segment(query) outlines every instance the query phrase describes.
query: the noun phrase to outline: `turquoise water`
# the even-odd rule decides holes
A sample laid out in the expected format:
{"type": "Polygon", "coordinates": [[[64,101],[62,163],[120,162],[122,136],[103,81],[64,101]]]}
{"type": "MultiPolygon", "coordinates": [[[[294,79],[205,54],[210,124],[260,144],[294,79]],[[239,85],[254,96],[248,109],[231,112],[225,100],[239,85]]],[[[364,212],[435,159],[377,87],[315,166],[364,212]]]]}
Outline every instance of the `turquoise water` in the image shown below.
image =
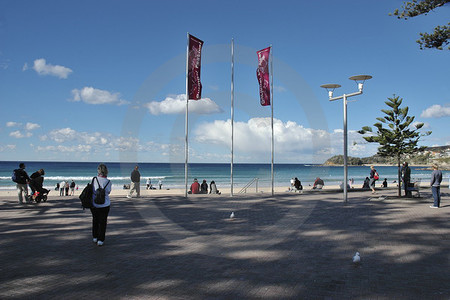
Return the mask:
{"type": "MultiPolygon", "coordinates": [[[[74,180],[82,188],[96,173],[98,163],[80,162],[25,162],[28,175],[43,167],[45,171],[45,177],[44,186],[48,188],[54,188],[57,182],[74,180]]],[[[343,167],[334,167],[306,164],[274,164],[274,185],[289,187],[291,177],[298,177],[304,186],[312,185],[316,177],[320,177],[325,181],[325,185],[338,185],[343,179],[343,167]]],[[[165,189],[184,188],[184,163],[139,163],[142,185],[149,177],[155,186],[160,179],[165,189]]],[[[219,188],[230,188],[230,164],[218,163],[211,164],[205,163],[203,164],[189,164],[188,179],[189,184],[195,177],[201,182],[204,178],[209,183],[213,179],[219,188]]],[[[242,187],[254,178],[259,178],[259,186],[271,186],[271,164],[233,164],[233,175],[235,188],[242,187]]],[[[130,183],[130,174],[136,164],[124,163],[106,163],[109,170],[108,178],[112,181],[114,189],[122,189],[123,185],[130,183]]],[[[12,171],[18,167],[19,162],[0,162],[0,190],[15,189],[15,184],[11,180],[12,171]]],[[[348,170],[348,178],[354,178],[356,188],[361,185],[365,177],[369,176],[370,168],[366,166],[350,166],[348,170]]],[[[382,179],[387,178],[390,183],[397,179],[397,168],[392,166],[375,166],[382,179]]],[[[412,179],[417,180],[428,181],[432,171],[417,167],[412,167],[412,179]]],[[[444,171],[444,181],[448,181],[450,171],[444,171]]]]}

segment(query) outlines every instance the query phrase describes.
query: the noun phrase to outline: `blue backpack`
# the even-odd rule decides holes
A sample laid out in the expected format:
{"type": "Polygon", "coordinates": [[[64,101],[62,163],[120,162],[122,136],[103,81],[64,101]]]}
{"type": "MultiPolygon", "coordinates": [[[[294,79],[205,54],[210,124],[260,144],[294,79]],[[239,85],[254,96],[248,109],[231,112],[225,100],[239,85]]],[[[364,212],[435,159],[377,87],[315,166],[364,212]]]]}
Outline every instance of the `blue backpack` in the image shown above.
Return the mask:
{"type": "Polygon", "coordinates": [[[16,168],[13,172],[12,177],[11,177],[13,182],[14,182],[18,183],[18,178],[16,173],[17,171],[17,170],[16,168]]]}

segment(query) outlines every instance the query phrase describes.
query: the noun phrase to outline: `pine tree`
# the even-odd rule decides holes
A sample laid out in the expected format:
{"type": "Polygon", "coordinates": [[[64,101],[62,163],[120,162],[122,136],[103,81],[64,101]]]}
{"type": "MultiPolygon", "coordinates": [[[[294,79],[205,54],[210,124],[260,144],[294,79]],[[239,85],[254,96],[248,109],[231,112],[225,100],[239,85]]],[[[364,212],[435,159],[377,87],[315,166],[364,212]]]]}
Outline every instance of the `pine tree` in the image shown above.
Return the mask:
{"type": "MultiPolygon", "coordinates": [[[[405,2],[402,7],[402,11],[396,9],[393,14],[395,16],[399,19],[406,19],[422,15],[427,15],[431,11],[437,8],[441,7],[450,2],[450,0],[413,0],[405,2]]],[[[450,23],[446,24],[448,25],[436,26],[433,33],[420,33],[420,39],[416,41],[418,42],[422,51],[425,48],[433,48],[443,50],[443,47],[449,44],[450,34],[450,23]]],[[[450,46],[446,49],[450,50],[450,46]]]]}
{"type": "MultiPolygon", "coordinates": [[[[398,182],[401,183],[401,174],[400,163],[402,158],[407,155],[422,151],[427,147],[418,147],[419,139],[423,136],[427,136],[431,134],[431,130],[424,133],[418,131],[425,125],[422,123],[413,124],[415,116],[408,116],[409,109],[407,106],[403,108],[401,106],[403,99],[395,95],[384,102],[392,109],[381,109],[385,116],[376,118],[379,121],[373,125],[377,130],[375,135],[370,126],[365,126],[358,132],[361,134],[373,133],[371,135],[362,137],[369,143],[379,143],[377,155],[384,157],[395,157],[397,162],[398,170],[398,182]]],[[[399,183],[398,191],[398,195],[401,196],[401,188],[399,183]]]]}

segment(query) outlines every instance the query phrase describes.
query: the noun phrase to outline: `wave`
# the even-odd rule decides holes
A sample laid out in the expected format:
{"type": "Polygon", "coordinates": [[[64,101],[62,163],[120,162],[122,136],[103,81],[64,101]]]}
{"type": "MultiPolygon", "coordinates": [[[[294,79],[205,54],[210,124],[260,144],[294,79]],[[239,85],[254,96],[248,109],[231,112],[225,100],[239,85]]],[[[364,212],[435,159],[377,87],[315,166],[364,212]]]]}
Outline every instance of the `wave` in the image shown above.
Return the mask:
{"type": "MultiPolygon", "coordinates": [[[[77,181],[90,180],[94,177],[92,176],[44,176],[45,181],[46,180],[55,181],[70,181],[72,180],[77,181]]],[[[141,180],[144,181],[148,179],[149,177],[151,180],[158,179],[164,179],[172,177],[170,176],[141,176],[141,180]]],[[[114,176],[112,177],[108,177],[108,179],[113,180],[130,180],[130,176],[119,177],[121,176],[114,176]]],[[[11,177],[7,176],[0,176],[0,180],[8,180],[12,182],[11,177]]]]}

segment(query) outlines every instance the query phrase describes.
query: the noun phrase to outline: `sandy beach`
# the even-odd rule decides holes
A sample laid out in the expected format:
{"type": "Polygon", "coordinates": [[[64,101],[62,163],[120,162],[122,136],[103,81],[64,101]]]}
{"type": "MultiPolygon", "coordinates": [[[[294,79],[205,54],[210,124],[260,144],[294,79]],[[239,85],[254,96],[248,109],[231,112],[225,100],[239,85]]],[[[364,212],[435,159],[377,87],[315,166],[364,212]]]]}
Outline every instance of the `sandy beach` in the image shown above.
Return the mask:
{"type": "MultiPolygon", "coordinates": [[[[141,197],[162,196],[178,196],[186,194],[184,189],[157,189],[147,190],[144,185],[141,188],[141,197]]],[[[302,193],[320,193],[321,191],[326,192],[342,192],[338,185],[331,185],[327,186],[324,186],[322,190],[313,190],[311,186],[304,187],[302,193]]],[[[262,186],[264,187],[258,187],[257,191],[255,187],[248,188],[246,194],[271,194],[271,187],[262,186]]],[[[124,197],[128,194],[129,190],[125,189],[112,189],[110,196],[117,197],[124,197]]],[[[289,192],[287,185],[286,187],[274,187],[274,194],[296,193],[294,192],[289,192]]],[[[17,190],[2,190],[0,193],[0,197],[11,196],[17,196],[17,190]]],[[[230,188],[219,188],[221,195],[216,195],[208,194],[208,196],[215,196],[219,197],[223,195],[230,196],[230,188]]],[[[49,194],[49,198],[59,198],[59,191],[51,190],[49,194]]],[[[358,186],[348,190],[349,192],[364,191],[371,191],[362,189],[358,186]]],[[[423,189],[429,188],[428,183],[423,181],[420,185],[422,190],[423,189]]],[[[78,197],[83,189],[81,186],[77,191],[76,189],[74,196],[78,197]]],[[[241,188],[235,188],[233,192],[234,195],[238,195],[241,188]]],[[[397,187],[392,185],[387,189],[390,190],[397,189],[397,187]]],[[[386,190],[378,186],[381,184],[377,184],[376,190],[386,190]]],[[[196,195],[189,195],[190,197],[194,196],[206,196],[201,194],[196,195]]],[[[137,196],[134,192],[133,197],[137,196]]]]}

